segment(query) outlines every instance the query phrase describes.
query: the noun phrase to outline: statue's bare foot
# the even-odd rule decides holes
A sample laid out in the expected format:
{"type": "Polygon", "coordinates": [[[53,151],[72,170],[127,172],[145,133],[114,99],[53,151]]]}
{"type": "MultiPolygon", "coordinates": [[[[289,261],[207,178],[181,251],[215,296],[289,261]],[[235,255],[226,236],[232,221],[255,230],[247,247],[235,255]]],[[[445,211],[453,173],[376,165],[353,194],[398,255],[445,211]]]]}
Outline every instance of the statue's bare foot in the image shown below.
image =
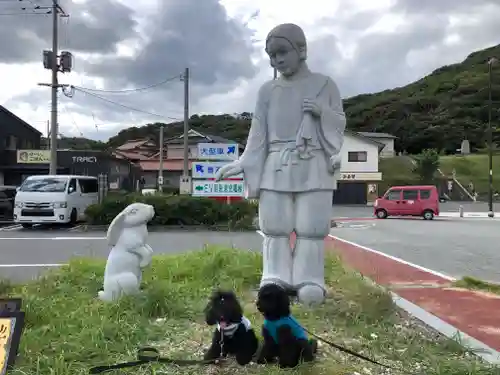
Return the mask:
{"type": "Polygon", "coordinates": [[[305,284],[298,289],[297,293],[299,301],[303,304],[309,306],[314,305],[318,305],[323,303],[325,299],[325,293],[324,289],[319,286],[315,284],[305,284]]]}

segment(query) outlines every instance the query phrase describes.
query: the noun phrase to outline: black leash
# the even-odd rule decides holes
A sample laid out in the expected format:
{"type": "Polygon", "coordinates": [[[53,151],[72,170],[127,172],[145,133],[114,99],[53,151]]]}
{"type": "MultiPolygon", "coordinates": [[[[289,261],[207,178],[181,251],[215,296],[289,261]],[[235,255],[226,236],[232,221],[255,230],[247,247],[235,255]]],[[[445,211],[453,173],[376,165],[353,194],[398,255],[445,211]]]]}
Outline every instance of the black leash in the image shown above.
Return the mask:
{"type": "Polygon", "coordinates": [[[150,363],[155,363],[170,364],[179,366],[183,366],[206,365],[219,363],[226,358],[222,358],[213,360],[195,360],[177,359],[165,357],[161,357],[158,349],[153,347],[145,347],[139,349],[137,352],[137,360],[135,361],[124,362],[112,365],[107,365],[92,367],[89,371],[90,374],[97,374],[113,370],[138,366],[150,363]]]}
{"type": "Polygon", "coordinates": [[[351,355],[381,367],[400,372],[401,373],[411,375],[418,375],[415,373],[411,373],[407,371],[390,366],[379,362],[373,359],[356,352],[352,350],[342,346],[334,343],[310,331],[303,327],[302,327],[306,332],[320,341],[340,351],[351,355]]]}

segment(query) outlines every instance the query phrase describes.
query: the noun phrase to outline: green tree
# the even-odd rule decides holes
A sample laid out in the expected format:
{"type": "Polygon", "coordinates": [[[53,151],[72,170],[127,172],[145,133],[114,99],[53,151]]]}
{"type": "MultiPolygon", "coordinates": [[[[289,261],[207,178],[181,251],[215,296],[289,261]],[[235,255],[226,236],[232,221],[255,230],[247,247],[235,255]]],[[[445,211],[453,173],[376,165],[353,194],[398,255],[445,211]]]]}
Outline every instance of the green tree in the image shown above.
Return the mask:
{"type": "Polygon", "coordinates": [[[438,169],[440,165],[439,156],[439,152],[435,149],[424,149],[420,154],[415,157],[416,164],[414,168],[414,172],[419,176],[422,183],[431,184],[434,180],[434,176],[438,169]]]}

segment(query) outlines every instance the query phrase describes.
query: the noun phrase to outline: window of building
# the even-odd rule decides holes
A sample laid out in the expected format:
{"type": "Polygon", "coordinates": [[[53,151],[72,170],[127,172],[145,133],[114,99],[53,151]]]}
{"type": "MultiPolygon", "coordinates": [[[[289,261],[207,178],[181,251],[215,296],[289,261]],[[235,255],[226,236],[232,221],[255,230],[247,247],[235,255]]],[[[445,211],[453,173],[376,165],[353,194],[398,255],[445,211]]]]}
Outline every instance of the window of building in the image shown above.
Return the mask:
{"type": "Polygon", "coordinates": [[[385,198],[385,199],[394,201],[399,200],[400,200],[401,194],[401,190],[392,190],[388,192],[385,198]]]}
{"type": "Polygon", "coordinates": [[[403,200],[417,200],[418,198],[418,190],[404,190],[403,193],[403,200]]]}
{"type": "Polygon", "coordinates": [[[420,199],[429,199],[431,195],[431,191],[429,190],[420,190],[420,199]]]}
{"type": "Polygon", "coordinates": [[[10,135],[8,139],[8,143],[6,149],[9,150],[16,150],[17,148],[17,138],[14,136],[10,135]]]}
{"type": "Polygon", "coordinates": [[[366,162],[367,160],[367,152],[365,151],[357,151],[355,152],[348,152],[348,162],[366,162]]]}

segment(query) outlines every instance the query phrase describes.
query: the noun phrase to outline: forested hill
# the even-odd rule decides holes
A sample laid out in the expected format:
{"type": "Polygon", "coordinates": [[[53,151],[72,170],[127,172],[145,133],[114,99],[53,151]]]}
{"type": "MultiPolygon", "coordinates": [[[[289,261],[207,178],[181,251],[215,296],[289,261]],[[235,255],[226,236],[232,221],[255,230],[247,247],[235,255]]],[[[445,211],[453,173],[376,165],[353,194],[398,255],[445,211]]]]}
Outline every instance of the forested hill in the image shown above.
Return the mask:
{"type": "MultiPolygon", "coordinates": [[[[344,100],[344,106],[348,120],[348,128],[355,131],[373,131],[390,133],[398,137],[396,148],[417,154],[424,148],[433,148],[454,153],[465,136],[469,139],[473,148],[484,148],[488,118],[488,98],[489,88],[488,60],[493,57],[500,58],[500,45],[490,48],[472,53],[463,62],[442,67],[423,78],[406,86],[371,94],[358,95],[344,100]]],[[[193,115],[190,120],[190,127],[201,132],[220,136],[232,140],[243,142],[246,138],[250,124],[251,113],[246,112],[238,115],[193,115]]],[[[158,140],[160,122],[139,127],[130,127],[109,139],[108,146],[115,147],[131,139],[147,137],[158,140]]],[[[493,104],[492,119],[495,142],[500,144],[500,61],[492,67],[492,90],[493,104]]],[[[180,134],[183,129],[183,122],[177,122],[166,125],[165,138],[180,134]]]]}

